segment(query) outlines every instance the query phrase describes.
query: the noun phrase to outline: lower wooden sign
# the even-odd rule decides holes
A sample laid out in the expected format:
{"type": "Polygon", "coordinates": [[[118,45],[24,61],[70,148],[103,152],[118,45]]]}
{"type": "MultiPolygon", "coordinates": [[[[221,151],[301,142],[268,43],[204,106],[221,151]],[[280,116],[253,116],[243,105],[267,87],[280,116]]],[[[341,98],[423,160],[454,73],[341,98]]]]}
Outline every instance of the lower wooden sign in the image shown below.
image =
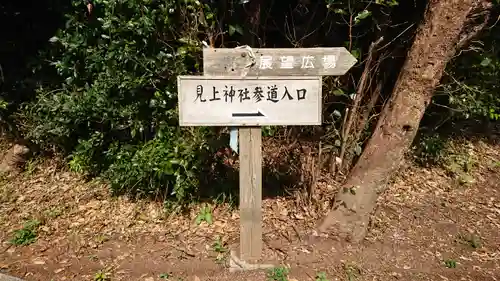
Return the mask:
{"type": "Polygon", "coordinates": [[[276,125],[321,125],[322,83],[321,77],[280,76],[276,77],[243,77],[193,76],[178,76],[179,117],[181,126],[253,126],[276,125]]]}

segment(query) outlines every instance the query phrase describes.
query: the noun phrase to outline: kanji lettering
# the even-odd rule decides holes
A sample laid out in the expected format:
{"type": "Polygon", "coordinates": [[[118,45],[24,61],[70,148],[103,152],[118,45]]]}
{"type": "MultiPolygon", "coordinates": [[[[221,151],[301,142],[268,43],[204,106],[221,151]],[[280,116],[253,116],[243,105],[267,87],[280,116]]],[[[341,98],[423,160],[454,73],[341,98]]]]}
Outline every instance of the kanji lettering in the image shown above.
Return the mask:
{"type": "Polygon", "coordinates": [[[295,90],[297,91],[297,96],[298,100],[302,100],[305,99],[306,91],[306,89],[299,89],[295,90]]]}
{"type": "Polygon", "coordinates": [[[264,56],[264,55],[260,57],[260,61],[259,68],[262,69],[272,69],[272,65],[273,57],[271,56],[264,56]]]}
{"type": "Polygon", "coordinates": [[[280,68],[283,69],[292,69],[293,67],[294,61],[294,57],[292,56],[282,56],[280,57],[281,63],[280,68]]]}
{"type": "Polygon", "coordinates": [[[303,56],[302,59],[302,63],[301,68],[314,68],[314,63],[313,65],[314,57],[309,55],[310,56],[303,56]]]}
{"type": "Polygon", "coordinates": [[[207,102],[205,101],[207,100],[202,97],[203,93],[203,86],[201,85],[197,85],[196,90],[196,94],[195,103],[198,99],[202,102],[207,102]]]}
{"type": "Polygon", "coordinates": [[[271,101],[275,103],[279,101],[278,99],[278,95],[277,86],[275,85],[272,86],[268,86],[267,97],[268,95],[267,100],[271,101]]]}
{"type": "Polygon", "coordinates": [[[323,67],[326,69],[334,68],[336,67],[337,57],[336,55],[325,55],[323,58],[323,67]]]}
{"type": "Polygon", "coordinates": [[[253,98],[256,99],[257,102],[260,102],[264,97],[262,87],[258,86],[256,87],[255,88],[253,98]]]}
{"type": "Polygon", "coordinates": [[[217,94],[220,92],[218,90],[217,92],[215,85],[213,88],[213,96],[210,100],[209,98],[209,101],[219,100],[222,98],[218,97],[217,98],[217,94]]]}
{"type": "Polygon", "coordinates": [[[225,102],[228,102],[228,98],[232,104],[233,98],[235,95],[235,91],[232,85],[229,89],[228,87],[229,86],[225,86],[225,89],[223,90],[224,94],[225,102]]]}
{"type": "Polygon", "coordinates": [[[239,94],[238,95],[239,98],[241,103],[244,100],[250,100],[250,97],[248,96],[249,92],[250,91],[246,88],[242,89],[238,89],[239,94]]]}
{"type": "Polygon", "coordinates": [[[196,90],[196,97],[195,102],[199,101],[200,102],[223,100],[227,103],[231,103],[239,101],[241,103],[247,100],[253,100],[257,103],[265,100],[273,103],[277,103],[281,100],[287,100],[291,101],[296,99],[298,100],[302,100],[306,99],[307,90],[306,88],[298,89],[289,88],[285,85],[279,85],[262,85],[251,88],[244,87],[240,88],[236,88],[232,85],[225,85],[222,89],[213,85],[211,93],[205,93],[204,85],[197,85],[196,90]],[[296,96],[292,93],[296,90],[296,96]]]}
{"type": "Polygon", "coordinates": [[[285,89],[285,91],[282,98],[280,99],[282,100],[286,97],[288,97],[289,100],[293,100],[293,98],[291,94],[289,92],[286,86],[284,87],[285,89]]]}

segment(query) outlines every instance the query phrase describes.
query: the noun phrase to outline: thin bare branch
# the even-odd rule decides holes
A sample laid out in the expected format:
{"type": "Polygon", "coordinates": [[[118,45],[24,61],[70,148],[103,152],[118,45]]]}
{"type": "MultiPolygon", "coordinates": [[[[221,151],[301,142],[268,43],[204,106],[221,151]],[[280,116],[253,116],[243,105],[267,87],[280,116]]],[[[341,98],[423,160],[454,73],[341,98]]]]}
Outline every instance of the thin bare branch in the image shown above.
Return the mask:
{"type": "Polygon", "coordinates": [[[472,39],[478,35],[482,31],[489,21],[490,17],[490,12],[492,7],[491,3],[484,1],[479,1],[470,11],[477,10],[481,10],[479,12],[475,13],[470,16],[469,25],[472,25],[471,29],[461,34],[457,45],[457,49],[461,49],[470,43],[472,39]],[[478,24],[473,24],[473,21],[480,17],[483,17],[482,21],[478,24]]]}
{"type": "Polygon", "coordinates": [[[340,168],[336,171],[342,170],[343,164],[342,164],[347,144],[348,137],[352,124],[357,113],[359,104],[361,101],[365,92],[366,87],[371,67],[373,55],[376,51],[376,47],[383,41],[383,37],[380,37],[377,41],[373,42],[370,46],[368,54],[368,57],[366,61],[365,68],[361,76],[359,85],[357,89],[355,98],[351,107],[348,111],[346,108],[346,117],[345,117],[341,132],[342,142],[341,148],[339,156],[342,162],[341,161],[340,168]]]}

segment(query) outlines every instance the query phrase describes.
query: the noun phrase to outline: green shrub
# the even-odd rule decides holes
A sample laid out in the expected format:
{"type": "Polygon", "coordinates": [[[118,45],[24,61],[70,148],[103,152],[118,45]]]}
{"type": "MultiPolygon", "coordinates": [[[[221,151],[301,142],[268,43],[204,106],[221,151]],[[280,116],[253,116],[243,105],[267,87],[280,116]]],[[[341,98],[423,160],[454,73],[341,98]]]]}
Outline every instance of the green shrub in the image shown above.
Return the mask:
{"type": "Polygon", "coordinates": [[[208,144],[204,139],[205,135],[198,130],[192,130],[196,136],[188,138],[180,129],[165,135],[161,138],[156,138],[143,144],[133,146],[129,145],[122,146],[117,142],[113,143],[107,153],[107,159],[111,164],[104,174],[110,181],[113,191],[117,193],[129,193],[148,196],[155,195],[161,192],[173,195],[179,200],[186,199],[195,192],[199,184],[200,173],[205,162],[205,157],[210,151],[208,144]]]}
{"type": "Polygon", "coordinates": [[[450,114],[459,118],[484,118],[492,120],[500,120],[500,101],[498,77],[500,77],[500,61],[498,54],[500,47],[499,42],[500,26],[494,26],[485,30],[483,36],[474,41],[466,52],[461,52],[459,57],[450,63],[447,68],[447,72],[445,76],[444,82],[437,94],[436,99],[441,95],[446,95],[448,99],[447,103],[451,108],[450,114]]]}
{"type": "Polygon", "coordinates": [[[20,115],[25,136],[45,150],[63,151],[68,157],[71,170],[92,175],[100,175],[110,180],[113,191],[117,193],[128,192],[139,195],[157,194],[161,190],[173,195],[179,200],[186,198],[198,185],[199,172],[209,148],[210,131],[206,129],[182,129],[178,128],[176,77],[198,71],[201,54],[201,44],[197,37],[199,27],[198,23],[199,11],[209,11],[209,7],[201,5],[199,1],[149,0],[96,0],[92,16],[89,20],[82,15],[82,1],[74,1],[74,12],[67,15],[66,26],[58,31],[50,40],[53,45],[44,57],[61,77],[61,82],[50,87],[41,87],[35,100],[25,105],[20,115]]]}
{"type": "Polygon", "coordinates": [[[431,165],[440,164],[443,160],[443,159],[447,154],[447,143],[445,139],[441,136],[437,135],[424,135],[420,137],[417,143],[414,147],[414,158],[417,163],[418,164],[423,166],[427,165],[431,165]]]}
{"type": "Polygon", "coordinates": [[[21,245],[23,246],[31,244],[35,242],[37,238],[37,230],[41,223],[37,220],[27,220],[24,225],[22,229],[17,229],[19,230],[14,231],[14,236],[11,240],[12,245],[21,245]]]}

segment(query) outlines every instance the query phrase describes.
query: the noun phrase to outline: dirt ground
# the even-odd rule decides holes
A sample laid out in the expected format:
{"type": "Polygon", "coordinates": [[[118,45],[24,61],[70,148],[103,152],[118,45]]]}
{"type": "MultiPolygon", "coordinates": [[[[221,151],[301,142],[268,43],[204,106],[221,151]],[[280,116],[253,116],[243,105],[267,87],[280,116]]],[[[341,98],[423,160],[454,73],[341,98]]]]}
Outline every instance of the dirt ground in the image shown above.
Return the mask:
{"type": "MultiPolygon", "coordinates": [[[[238,211],[225,204],[212,205],[213,223],[194,223],[201,206],[194,206],[189,214],[173,216],[165,211],[161,203],[149,201],[134,201],[121,197],[116,198],[109,196],[107,186],[94,182],[86,182],[78,176],[50,163],[41,163],[14,179],[1,181],[0,193],[0,272],[31,280],[106,280],[95,275],[104,272],[110,280],[256,280],[268,280],[265,271],[229,273],[226,252],[218,253],[214,243],[220,236],[222,248],[230,249],[237,244],[239,231],[238,211]],[[10,243],[14,230],[22,228],[24,222],[31,219],[40,220],[35,243],[25,246],[15,246],[10,243]]],[[[325,272],[329,280],[359,281],[364,280],[500,280],[500,144],[475,141],[466,144],[470,154],[477,160],[465,179],[450,175],[445,168],[424,168],[410,165],[395,178],[388,189],[380,198],[378,208],[372,219],[369,235],[361,245],[351,245],[332,236],[310,239],[309,232],[328,208],[327,198],[321,198],[311,205],[300,203],[295,196],[265,199],[263,203],[264,239],[264,257],[275,264],[290,267],[289,279],[316,280],[316,273],[325,272]]],[[[337,185],[329,179],[321,179],[318,186],[327,194],[333,194],[337,185]]]]}

